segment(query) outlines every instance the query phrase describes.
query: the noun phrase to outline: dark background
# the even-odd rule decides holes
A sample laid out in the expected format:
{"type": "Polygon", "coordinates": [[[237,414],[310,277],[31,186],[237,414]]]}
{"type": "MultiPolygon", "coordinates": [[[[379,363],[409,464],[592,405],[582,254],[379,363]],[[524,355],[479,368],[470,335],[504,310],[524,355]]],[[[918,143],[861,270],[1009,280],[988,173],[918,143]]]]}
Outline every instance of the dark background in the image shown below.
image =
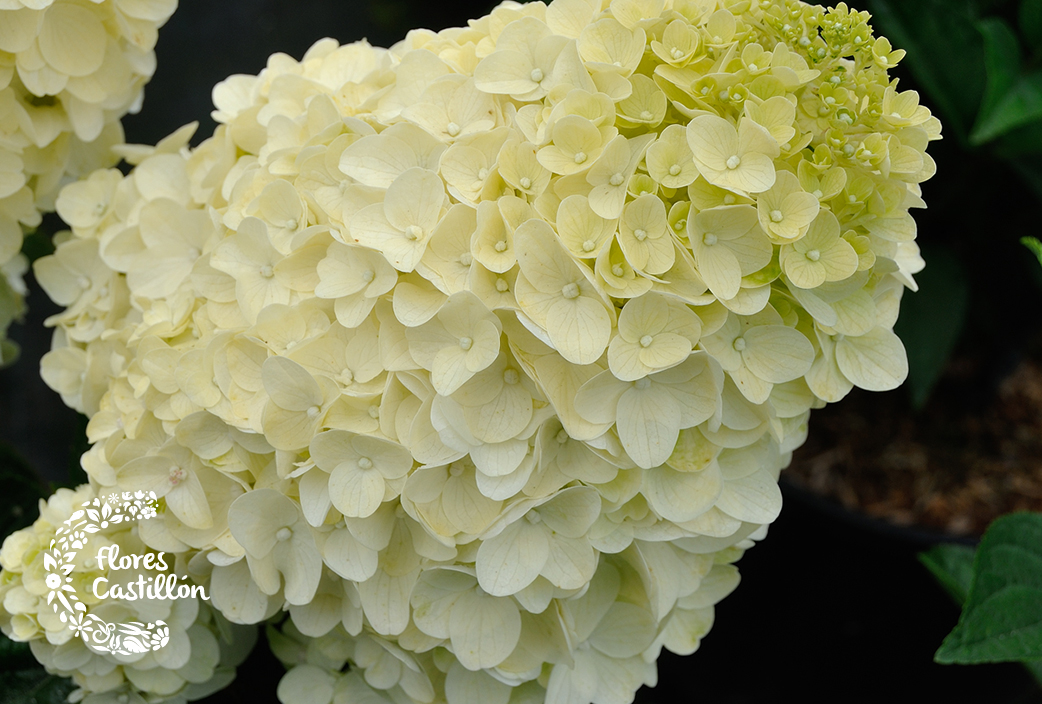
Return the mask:
{"type": "MultiPolygon", "coordinates": [[[[665,653],[660,661],[659,687],[639,693],[639,702],[702,702],[767,704],[784,701],[825,702],[1040,702],[1037,688],[1017,665],[954,667],[933,664],[932,653],[958,619],[958,610],[917,561],[915,554],[929,543],[849,517],[785,486],[786,507],[767,539],[739,562],[744,583],[717,608],[716,625],[697,654],[684,659],[665,653]]],[[[258,73],[271,53],[280,50],[297,58],[318,38],[331,35],[344,43],[363,38],[384,47],[402,38],[409,27],[441,28],[461,25],[491,9],[486,2],[446,3],[399,0],[376,2],[337,2],[333,0],[185,0],[159,36],[157,74],[147,88],[143,113],[124,120],[128,143],[152,143],[189,121],[201,121],[194,143],[212,134],[210,89],[232,73],[258,73]]],[[[50,345],[41,321],[57,309],[34,287],[26,326],[14,326],[11,336],[23,346],[22,360],[0,373],[0,435],[14,444],[49,480],[63,481],[71,458],[83,451],[82,424],[38,378],[38,360],[50,345]]],[[[281,667],[261,646],[244,668],[232,688],[212,697],[210,701],[272,702],[281,667]]],[[[966,178],[957,154],[943,145],[936,153],[941,177],[925,186],[931,209],[920,219],[924,240],[943,238],[945,211],[957,207],[942,184],[966,178]]]]}

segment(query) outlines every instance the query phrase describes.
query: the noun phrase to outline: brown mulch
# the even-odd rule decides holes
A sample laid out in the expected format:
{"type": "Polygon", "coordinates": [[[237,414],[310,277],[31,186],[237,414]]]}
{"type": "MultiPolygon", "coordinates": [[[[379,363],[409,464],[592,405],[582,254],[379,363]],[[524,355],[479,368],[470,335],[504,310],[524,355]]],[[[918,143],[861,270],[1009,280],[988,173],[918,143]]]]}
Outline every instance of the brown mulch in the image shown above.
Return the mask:
{"type": "Polygon", "coordinates": [[[902,526],[917,526],[963,536],[980,535],[991,521],[1002,514],[1017,510],[1042,511],[1042,357],[1022,361],[999,385],[995,393],[976,404],[966,402],[965,383],[978,372],[968,359],[951,363],[927,406],[917,414],[909,409],[905,389],[878,395],[856,390],[840,403],[812,412],[809,439],[795,454],[791,467],[782,475],[797,485],[833,499],[849,509],[902,526]]]}

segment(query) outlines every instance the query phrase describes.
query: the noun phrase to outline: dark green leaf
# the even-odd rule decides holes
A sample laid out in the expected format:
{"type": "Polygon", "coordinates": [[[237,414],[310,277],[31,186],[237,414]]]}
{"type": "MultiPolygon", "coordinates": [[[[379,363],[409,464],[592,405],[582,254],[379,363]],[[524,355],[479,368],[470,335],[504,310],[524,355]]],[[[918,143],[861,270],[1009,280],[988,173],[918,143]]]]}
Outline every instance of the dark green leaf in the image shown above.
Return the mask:
{"type": "Polygon", "coordinates": [[[1042,684],[1042,659],[1037,661],[1027,662],[1023,664],[1041,686],[1042,684]]]}
{"type": "Polygon", "coordinates": [[[975,550],[968,546],[953,544],[943,544],[934,547],[930,550],[919,555],[919,559],[930,571],[957,603],[961,605],[965,602],[971,585],[972,577],[972,572],[975,550]]]}
{"type": "Polygon", "coordinates": [[[1036,237],[1022,237],[1020,240],[1021,244],[1028,248],[1038,259],[1040,264],[1042,264],[1042,243],[1036,237]]]}
{"type": "Polygon", "coordinates": [[[919,408],[925,404],[957,341],[964,322],[968,296],[968,287],[962,266],[954,254],[946,247],[923,247],[923,257],[928,263],[926,268],[916,276],[920,291],[906,293],[902,299],[901,314],[894,329],[904,343],[908,354],[909,368],[908,383],[914,407],[919,408]]]}
{"type": "Polygon", "coordinates": [[[1021,61],[1021,53],[1019,43],[1012,29],[1004,20],[997,18],[988,18],[977,23],[977,27],[983,37],[986,74],[986,82],[984,95],[977,116],[977,126],[990,115],[1016,83],[1020,73],[1021,61]]]}
{"type": "Polygon", "coordinates": [[[874,15],[877,33],[889,38],[896,47],[905,49],[908,53],[904,63],[927,93],[931,102],[938,107],[946,129],[950,128],[960,142],[965,142],[980,106],[985,84],[985,67],[983,41],[975,26],[976,9],[970,0],[869,0],[868,7],[874,15]]]}
{"type": "Polygon", "coordinates": [[[1042,514],[1019,513],[1001,517],[992,524],[983,537],[975,558],[973,581],[959,622],[937,651],[935,661],[942,663],[975,663],[1009,661],[1029,661],[1042,659],[1042,514]]]}
{"type": "Polygon", "coordinates": [[[34,262],[40,257],[54,253],[55,249],[54,245],[49,234],[39,230],[28,234],[24,237],[22,248],[22,253],[28,258],[30,262],[34,262]]]}
{"type": "MultiPolygon", "coordinates": [[[[1012,129],[990,144],[995,155],[1000,158],[1012,161],[1023,160],[1032,165],[1037,165],[1040,160],[1038,156],[1042,155],[1042,120],[1036,120],[1012,129]]],[[[1042,168],[1038,171],[1042,174],[1042,168]]]]}
{"type": "Polygon", "coordinates": [[[986,73],[986,88],[970,139],[971,144],[978,145],[988,142],[1012,130],[1042,118],[1042,70],[1021,76],[1021,52],[1019,43],[1012,29],[1003,19],[989,18],[976,24],[983,38],[986,73]]]}
{"type": "Polygon", "coordinates": [[[0,673],[0,704],[64,704],[70,692],[74,689],[74,685],[70,679],[48,674],[41,666],[33,669],[11,671],[0,673]]]}
{"type": "Polygon", "coordinates": [[[1039,201],[1042,201],[1042,160],[1036,156],[1021,156],[1023,157],[1012,158],[1009,162],[1035,194],[1039,201]]]}
{"type": "Polygon", "coordinates": [[[17,642],[0,633],[0,672],[32,667],[37,664],[30,651],[29,643],[24,642],[17,642]]]}
{"type": "Polygon", "coordinates": [[[0,538],[28,525],[36,518],[38,500],[45,497],[45,489],[34,471],[12,446],[0,442],[0,486],[4,487],[0,495],[0,538]]]}
{"type": "Polygon", "coordinates": [[[973,144],[979,145],[989,141],[1015,128],[1042,118],[1042,71],[1037,71],[1020,77],[1015,84],[999,101],[990,113],[981,116],[981,120],[975,125],[969,141],[973,144]]]}
{"type": "Polygon", "coordinates": [[[1042,0],[1022,0],[1019,9],[1019,20],[1018,27],[1029,50],[1036,54],[1042,53],[1042,0]]]}

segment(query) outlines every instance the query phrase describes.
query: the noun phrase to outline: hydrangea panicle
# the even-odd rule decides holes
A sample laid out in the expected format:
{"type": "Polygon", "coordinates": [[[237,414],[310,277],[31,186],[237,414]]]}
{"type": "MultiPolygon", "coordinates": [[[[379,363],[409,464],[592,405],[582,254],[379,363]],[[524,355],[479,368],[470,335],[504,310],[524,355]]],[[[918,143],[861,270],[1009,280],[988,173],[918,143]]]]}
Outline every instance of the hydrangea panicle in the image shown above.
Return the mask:
{"type": "Polygon", "coordinates": [[[289,609],[269,638],[290,669],[277,693],[286,704],[344,701],[623,703],[654,676],[660,649],[690,654],[713,623],[713,606],[738,584],[734,562],[765,533],[782,506],[777,477],[806,436],[809,411],[859,388],[893,389],[907,373],[904,349],[892,331],[902,291],[922,267],[909,208],[923,206],[919,185],[934,173],[926,145],[940,136],[940,123],[886,73],[903,55],[872,34],[867,14],[785,0],[725,4],[710,0],[557,0],[503,4],[466,27],[410,34],[389,50],[322,39],[299,60],[276,54],[259,76],[234,76],[214,88],[216,134],[192,150],[181,133],[154,150],[135,148],[132,173],[96,172],[58,198],[71,229],[55,253],[36,262],[37,278],[65,311],[53,317],[55,347],[42,362],[45,378],[70,405],[92,415],[84,466],[99,491],[154,483],[166,493],[163,512],[142,537],[149,546],[189,551],[188,569],[230,621],[253,624],[289,609]]]}

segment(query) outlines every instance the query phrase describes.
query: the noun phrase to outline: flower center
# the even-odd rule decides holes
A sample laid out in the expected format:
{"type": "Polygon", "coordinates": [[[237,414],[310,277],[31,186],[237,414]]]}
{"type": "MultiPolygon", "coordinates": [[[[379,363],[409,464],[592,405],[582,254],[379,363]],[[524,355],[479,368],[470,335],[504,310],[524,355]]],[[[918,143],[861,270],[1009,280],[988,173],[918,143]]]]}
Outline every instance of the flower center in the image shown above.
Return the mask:
{"type": "Polygon", "coordinates": [[[502,278],[498,278],[495,284],[496,290],[501,293],[505,293],[509,291],[509,284],[506,280],[502,278]]]}
{"type": "Polygon", "coordinates": [[[446,128],[448,134],[453,137],[457,136],[460,132],[461,128],[457,123],[453,122],[449,122],[446,128]]]}
{"type": "Polygon", "coordinates": [[[578,285],[574,283],[567,283],[562,289],[562,294],[564,298],[570,300],[574,299],[578,297],[580,293],[578,285]]]}
{"type": "Polygon", "coordinates": [[[741,164],[741,158],[737,155],[733,155],[727,159],[726,164],[727,168],[732,170],[738,168],[741,164]]]}
{"type": "Polygon", "coordinates": [[[280,542],[284,542],[290,539],[293,535],[293,531],[288,527],[282,527],[277,531],[275,535],[276,539],[280,542]]]}
{"type": "Polygon", "coordinates": [[[582,151],[578,151],[574,156],[574,161],[576,164],[580,164],[584,163],[587,159],[587,154],[582,151]]]}
{"type": "Polygon", "coordinates": [[[815,249],[810,251],[806,252],[806,258],[811,261],[815,262],[819,261],[821,255],[820,251],[815,249]]]}
{"type": "Polygon", "coordinates": [[[712,246],[714,245],[719,241],[716,235],[712,233],[705,233],[703,237],[703,243],[707,246],[712,246]]]}
{"type": "Polygon", "coordinates": [[[373,463],[370,458],[362,456],[364,457],[359,458],[357,462],[357,466],[361,469],[366,470],[373,468],[373,463]]]}
{"type": "Polygon", "coordinates": [[[542,70],[538,68],[536,68],[531,71],[530,78],[533,82],[540,83],[544,78],[544,74],[542,70]]]}
{"type": "Polygon", "coordinates": [[[595,242],[591,240],[585,240],[582,244],[582,248],[584,252],[592,252],[595,248],[595,242]]]}
{"type": "Polygon", "coordinates": [[[459,261],[462,266],[469,267],[473,262],[473,256],[468,251],[460,255],[459,261]]]}
{"type": "Polygon", "coordinates": [[[679,175],[682,169],[680,165],[674,163],[669,169],[669,173],[671,176],[675,176],[679,175]]]}
{"type": "Polygon", "coordinates": [[[489,173],[487,168],[481,168],[478,172],[478,179],[483,182],[488,176],[489,173]]]}
{"type": "Polygon", "coordinates": [[[77,278],[77,285],[82,289],[87,289],[91,287],[91,282],[89,278],[83,275],[77,278]]]}
{"type": "Polygon", "coordinates": [[[321,410],[319,406],[313,405],[307,409],[306,413],[308,417],[313,419],[318,416],[321,410]]]}
{"type": "Polygon", "coordinates": [[[367,410],[368,414],[371,418],[375,420],[379,418],[379,406],[374,404],[369,406],[367,410]]]}
{"type": "Polygon", "coordinates": [[[642,348],[646,348],[650,346],[653,341],[653,337],[649,335],[645,335],[640,338],[639,343],[642,348]]]}
{"type": "Polygon", "coordinates": [[[405,230],[405,235],[408,240],[415,241],[419,239],[422,235],[422,230],[419,226],[415,225],[409,225],[405,230]]]}
{"type": "Polygon", "coordinates": [[[555,437],[556,441],[560,444],[564,444],[571,438],[563,428],[557,433],[555,437]]]}
{"type": "Polygon", "coordinates": [[[733,343],[733,347],[735,350],[740,352],[746,349],[746,342],[743,337],[737,337],[733,343]]]}
{"type": "Polygon", "coordinates": [[[362,273],[362,280],[368,283],[373,281],[375,277],[375,273],[371,270],[367,270],[362,273]]]}
{"type": "Polygon", "coordinates": [[[624,269],[620,264],[616,264],[612,266],[611,272],[614,276],[620,278],[624,275],[624,269]]]}
{"type": "Polygon", "coordinates": [[[529,177],[521,177],[519,183],[523,189],[527,189],[526,190],[531,188],[532,182],[529,177]]]}
{"type": "Polygon", "coordinates": [[[465,351],[469,351],[473,344],[472,338],[464,336],[459,339],[459,347],[465,351]]]}
{"type": "Polygon", "coordinates": [[[513,369],[507,369],[503,375],[503,379],[506,384],[510,385],[514,385],[518,383],[520,379],[519,373],[513,369]]]}
{"type": "Polygon", "coordinates": [[[502,253],[506,250],[508,246],[506,241],[501,240],[494,245],[494,249],[498,252],[502,253]]]}
{"type": "Polygon", "coordinates": [[[653,112],[647,110],[642,111],[640,116],[641,120],[645,121],[649,121],[653,119],[653,112]]]}
{"type": "Polygon", "coordinates": [[[541,517],[537,511],[533,510],[526,514],[525,518],[531,525],[536,525],[542,522],[541,517]]]}
{"type": "Polygon", "coordinates": [[[683,57],[684,53],[680,48],[674,47],[670,53],[674,60],[678,60],[683,57]]]}
{"type": "Polygon", "coordinates": [[[187,472],[179,466],[170,466],[168,475],[170,486],[177,486],[186,478],[187,472]]]}
{"type": "Polygon", "coordinates": [[[461,475],[464,470],[464,465],[460,462],[455,462],[450,465],[449,470],[449,474],[453,477],[457,477],[461,475]]]}
{"type": "Polygon", "coordinates": [[[638,241],[643,242],[648,236],[646,231],[642,229],[638,229],[634,231],[634,236],[638,241]]]}
{"type": "Polygon", "coordinates": [[[772,222],[777,223],[781,222],[784,218],[783,214],[780,210],[776,209],[770,212],[770,218],[772,222]]]}
{"type": "Polygon", "coordinates": [[[615,173],[610,177],[609,181],[610,185],[614,186],[618,186],[622,184],[624,180],[623,174],[619,173],[615,173]]]}
{"type": "Polygon", "coordinates": [[[260,268],[259,272],[262,277],[268,279],[273,278],[273,269],[271,265],[265,265],[260,268]]]}

